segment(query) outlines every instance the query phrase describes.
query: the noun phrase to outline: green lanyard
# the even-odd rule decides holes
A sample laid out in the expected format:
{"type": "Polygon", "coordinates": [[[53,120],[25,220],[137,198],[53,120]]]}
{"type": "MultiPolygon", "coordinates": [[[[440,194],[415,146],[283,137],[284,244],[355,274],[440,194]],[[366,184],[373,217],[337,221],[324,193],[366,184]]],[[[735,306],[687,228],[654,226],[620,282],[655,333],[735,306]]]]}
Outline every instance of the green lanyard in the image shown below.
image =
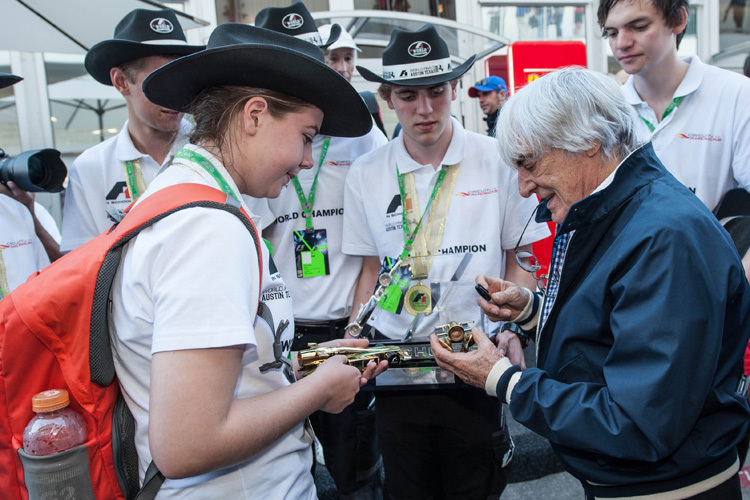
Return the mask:
{"type": "Polygon", "coordinates": [[[240,200],[232,188],[227,182],[222,175],[210,161],[198,153],[189,149],[184,148],[179,150],[175,156],[175,158],[187,159],[203,167],[217,182],[223,192],[232,196],[238,200],[240,200]]]}
{"type": "Polygon", "coordinates": [[[401,259],[405,259],[409,254],[416,236],[419,230],[422,221],[438,191],[447,173],[449,166],[443,164],[441,169],[431,195],[419,220],[412,233],[409,233],[408,224],[406,218],[406,211],[405,202],[406,198],[404,180],[404,176],[399,171],[397,165],[397,176],[400,194],[402,202],[402,226],[404,234],[404,239],[405,243],[404,248],[400,256],[401,259]]]}
{"type": "MultiPolygon", "coordinates": [[[[665,110],[662,116],[660,121],[662,121],[673,112],[683,99],[684,95],[673,99],[665,110]]],[[[651,132],[654,132],[655,126],[649,121],[646,118],[640,117],[647,126],[651,132]]]]}
{"type": "MultiPolygon", "coordinates": [[[[216,181],[219,185],[222,191],[227,194],[232,196],[239,201],[240,199],[215,166],[208,160],[197,152],[183,148],[178,151],[175,157],[192,161],[204,168],[216,181]]],[[[271,244],[267,239],[263,238],[263,241],[267,247],[271,256],[273,253],[273,248],[271,244]]]]}
{"type": "Polygon", "coordinates": [[[126,183],[131,195],[131,201],[135,201],[142,193],[142,189],[145,190],[145,181],[143,178],[140,161],[139,159],[134,161],[123,161],[126,177],[126,183]]]}
{"type": "Polygon", "coordinates": [[[294,186],[306,218],[305,224],[307,230],[313,230],[313,225],[311,213],[313,208],[318,177],[320,170],[325,158],[332,137],[326,136],[323,144],[319,163],[310,191],[309,197],[306,198],[303,190],[297,177],[292,178],[292,182],[294,186]]]}

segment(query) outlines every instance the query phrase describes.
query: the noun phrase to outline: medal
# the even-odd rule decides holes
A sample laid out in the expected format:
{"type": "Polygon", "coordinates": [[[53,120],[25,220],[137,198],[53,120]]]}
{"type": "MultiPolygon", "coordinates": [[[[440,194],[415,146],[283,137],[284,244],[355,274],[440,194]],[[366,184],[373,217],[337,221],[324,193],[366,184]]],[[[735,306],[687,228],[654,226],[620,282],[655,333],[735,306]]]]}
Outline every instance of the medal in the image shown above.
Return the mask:
{"type": "Polygon", "coordinates": [[[432,312],[432,302],[431,291],[429,287],[419,282],[419,283],[410,287],[407,291],[404,297],[404,306],[409,313],[413,315],[421,314],[428,315],[432,312]]]}

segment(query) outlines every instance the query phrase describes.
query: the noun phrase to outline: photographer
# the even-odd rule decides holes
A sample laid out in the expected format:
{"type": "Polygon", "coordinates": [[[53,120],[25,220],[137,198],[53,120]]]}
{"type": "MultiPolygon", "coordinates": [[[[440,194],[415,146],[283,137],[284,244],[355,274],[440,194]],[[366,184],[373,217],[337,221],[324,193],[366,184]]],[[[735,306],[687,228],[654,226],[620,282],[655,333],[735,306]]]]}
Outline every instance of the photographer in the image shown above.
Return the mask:
{"type": "MultiPolygon", "coordinates": [[[[6,184],[0,183],[0,207],[0,298],[4,296],[26,280],[29,275],[45,267],[60,256],[59,244],[41,222],[37,216],[33,195],[21,189],[11,180],[6,184]]],[[[0,73],[0,88],[8,87],[22,80],[22,78],[11,74],[0,73]]]]}

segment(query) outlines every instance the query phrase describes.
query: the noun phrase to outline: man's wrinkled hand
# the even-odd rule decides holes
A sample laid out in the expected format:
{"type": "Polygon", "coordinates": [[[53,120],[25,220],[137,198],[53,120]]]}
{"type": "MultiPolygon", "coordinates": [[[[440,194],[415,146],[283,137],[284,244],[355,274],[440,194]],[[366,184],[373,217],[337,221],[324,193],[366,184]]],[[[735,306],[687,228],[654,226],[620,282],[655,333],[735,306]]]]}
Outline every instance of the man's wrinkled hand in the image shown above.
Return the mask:
{"type": "Polygon", "coordinates": [[[496,363],[504,357],[504,353],[478,328],[472,328],[472,334],[477,346],[477,350],[466,352],[454,352],[443,347],[435,334],[430,336],[431,349],[438,366],[453,373],[466,383],[484,389],[488,375],[496,363]]]}

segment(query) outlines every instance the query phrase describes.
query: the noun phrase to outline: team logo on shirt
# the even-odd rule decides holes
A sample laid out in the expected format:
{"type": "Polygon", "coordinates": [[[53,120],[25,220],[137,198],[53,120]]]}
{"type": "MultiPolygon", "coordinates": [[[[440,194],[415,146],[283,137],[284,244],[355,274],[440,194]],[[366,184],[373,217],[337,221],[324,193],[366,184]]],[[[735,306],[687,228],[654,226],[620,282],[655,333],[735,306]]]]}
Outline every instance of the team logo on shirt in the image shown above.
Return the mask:
{"type": "Polygon", "coordinates": [[[20,240],[9,242],[5,244],[0,244],[0,250],[6,250],[14,248],[18,248],[24,246],[31,245],[32,243],[31,239],[23,239],[25,240],[20,240]]]}
{"type": "Polygon", "coordinates": [[[696,140],[705,141],[710,141],[721,142],[723,138],[709,134],[692,134],[678,133],[674,136],[684,139],[696,140]]]}
{"type": "Polygon", "coordinates": [[[299,29],[305,23],[301,15],[295,13],[291,13],[282,18],[282,23],[285,28],[290,30],[299,29]]]}
{"type": "Polygon", "coordinates": [[[493,194],[498,192],[498,188],[489,188],[485,189],[476,190],[468,191],[464,191],[456,193],[456,196],[467,197],[476,196],[480,196],[493,194]]]}
{"type": "Polygon", "coordinates": [[[171,22],[164,18],[154,18],[150,23],[150,28],[157,33],[162,34],[166,34],[172,32],[174,28],[171,22]]]}

